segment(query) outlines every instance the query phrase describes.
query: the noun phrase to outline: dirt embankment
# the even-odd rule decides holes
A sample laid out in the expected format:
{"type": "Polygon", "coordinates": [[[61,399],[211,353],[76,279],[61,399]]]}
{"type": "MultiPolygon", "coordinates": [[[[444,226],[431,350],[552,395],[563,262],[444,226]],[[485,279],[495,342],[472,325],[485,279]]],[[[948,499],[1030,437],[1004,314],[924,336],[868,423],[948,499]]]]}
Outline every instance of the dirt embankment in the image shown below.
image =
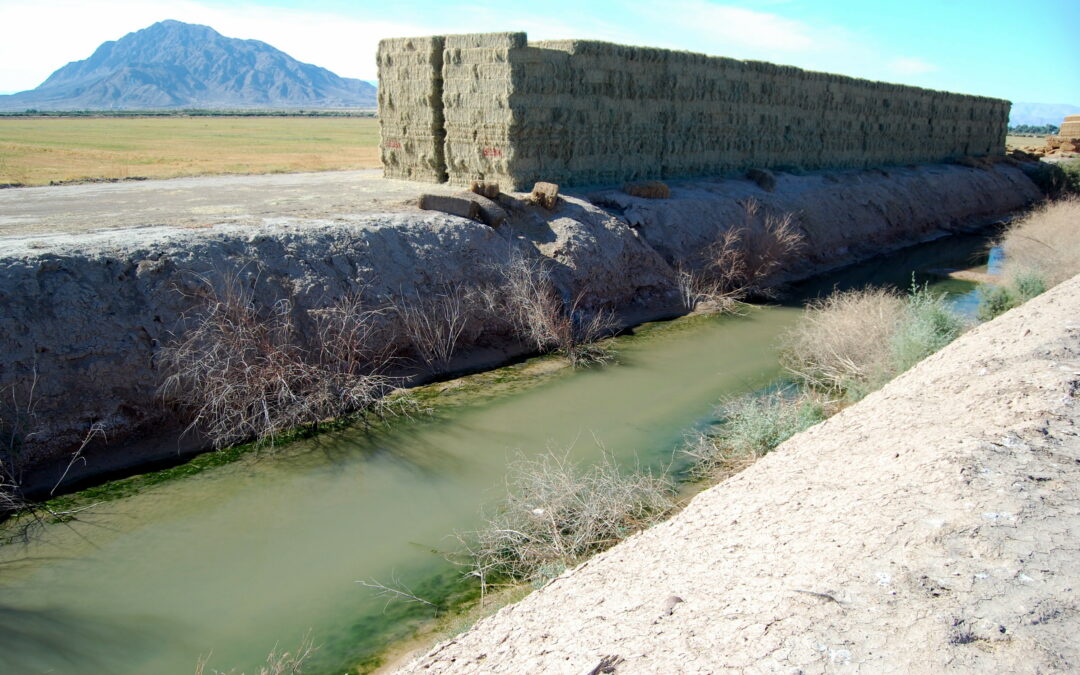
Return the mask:
{"type": "MultiPolygon", "coordinates": [[[[415,209],[405,198],[426,187],[387,181],[389,198],[376,199],[377,190],[330,174],[302,177],[239,177],[3,191],[0,201],[0,282],[0,391],[21,405],[25,458],[31,467],[61,470],[92,424],[104,430],[68,477],[152,461],[177,453],[175,435],[182,426],[156,394],[161,378],[155,357],[182,315],[196,307],[200,278],[237,277],[266,308],[287,297],[301,329],[312,326],[309,314],[348,294],[360,294],[369,307],[401,293],[430,294],[446,283],[468,285],[499,282],[495,270],[515,248],[547,262],[564,297],[583,295],[584,305],[616,308],[629,323],[680,311],[675,266],[688,264],[726,228],[745,223],[745,201],[752,196],[764,209],[793,214],[807,244],[799,259],[784,271],[788,278],[802,277],[959,227],[993,221],[1041,197],[1020,169],[1002,165],[989,170],[933,165],[883,170],[826,172],[801,176],[781,174],[769,191],[748,180],[700,180],[674,183],[670,200],[645,200],[610,190],[564,198],[553,213],[532,206],[515,211],[510,221],[496,229],[468,220],[415,209]],[[316,206],[302,195],[313,190],[322,205],[316,206]],[[166,221],[176,226],[135,227],[166,221]],[[161,212],[158,201],[176,211],[161,212]]],[[[465,335],[457,365],[502,359],[525,348],[498,336],[465,335]]]]}
{"type": "Polygon", "coordinates": [[[1079,276],[990,323],[978,327],[855,406],[793,438],[746,471],[696,497],[681,514],[601,554],[413,662],[403,672],[626,673],[813,672],[849,669],[871,672],[1069,672],[1079,667],[1080,589],[1080,329],[1080,280],[1079,276]],[[614,670],[589,670],[604,663],[616,663],[614,670]]]}

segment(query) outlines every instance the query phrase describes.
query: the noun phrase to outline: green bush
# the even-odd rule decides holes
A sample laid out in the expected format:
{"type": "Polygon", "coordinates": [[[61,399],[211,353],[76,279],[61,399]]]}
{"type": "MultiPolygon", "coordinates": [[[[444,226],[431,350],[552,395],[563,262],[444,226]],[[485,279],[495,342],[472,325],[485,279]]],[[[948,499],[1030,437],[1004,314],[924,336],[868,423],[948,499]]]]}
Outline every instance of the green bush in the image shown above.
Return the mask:
{"type": "Polygon", "coordinates": [[[1019,305],[1041,294],[1047,290],[1047,285],[1045,281],[1038,273],[1028,271],[1019,273],[1004,284],[994,285],[983,284],[979,289],[979,304],[976,317],[981,321],[988,321],[1019,305]]]}
{"type": "Polygon", "coordinates": [[[966,321],[952,310],[947,303],[945,294],[934,294],[925,287],[914,286],[906,300],[904,314],[889,342],[893,368],[893,376],[900,374],[955,340],[966,329],[966,321]]]}
{"type": "Polygon", "coordinates": [[[828,417],[828,402],[822,397],[809,392],[788,388],[769,392],[745,395],[728,401],[718,410],[723,420],[710,433],[698,435],[690,440],[683,452],[693,460],[691,474],[699,478],[719,478],[738,472],[794,435],[828,417]]]}

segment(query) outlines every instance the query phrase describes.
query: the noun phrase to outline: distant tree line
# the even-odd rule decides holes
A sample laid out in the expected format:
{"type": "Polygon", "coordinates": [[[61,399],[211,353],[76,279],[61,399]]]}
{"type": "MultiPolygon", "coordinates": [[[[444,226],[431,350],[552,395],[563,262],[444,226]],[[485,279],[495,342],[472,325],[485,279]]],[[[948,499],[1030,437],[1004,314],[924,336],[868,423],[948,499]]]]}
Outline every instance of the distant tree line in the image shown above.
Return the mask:
{"type": "Polygon", "coordinates": [[[1008,126],[1009,133],[1024,134],[1055,135],[1059,133],[1060,127],[1052,124],[1040,125],[1028,125],[1023,125],[1008,126]]]}

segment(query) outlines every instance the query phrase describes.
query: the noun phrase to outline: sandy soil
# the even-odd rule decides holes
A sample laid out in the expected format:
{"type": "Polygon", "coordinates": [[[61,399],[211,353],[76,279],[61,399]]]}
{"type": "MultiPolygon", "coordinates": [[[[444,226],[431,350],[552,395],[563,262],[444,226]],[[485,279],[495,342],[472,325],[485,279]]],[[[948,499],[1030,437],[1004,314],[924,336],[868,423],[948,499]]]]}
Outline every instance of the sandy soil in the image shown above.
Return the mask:
{"type": "Polygon", "coordinates": [[[341,219],[362,215],[414,210],[415,200],[421,192],[451,194],[462,189],[445,185],[382,180],[382,169],[289,174],[216,176],[113,183],[92,183],[58,186],[0,189],[0,236],[54,233],[76,233],[107,229],[160,225],[198,227],[224,224],[247,225],[272,224],[287,219],[341,219]]]}
{"type": "Polygon", "coordinates": [[[623,673],[812,672],[851,670],[870,672],[1020,672],[1075,671],[1080,665],[1078,597],[1080,574],[1080,276],[969,334],[850,409],[794,438],[743,473],[699,495],[681,514],[593,559],[411,663],[404,672],[623,673]]]}

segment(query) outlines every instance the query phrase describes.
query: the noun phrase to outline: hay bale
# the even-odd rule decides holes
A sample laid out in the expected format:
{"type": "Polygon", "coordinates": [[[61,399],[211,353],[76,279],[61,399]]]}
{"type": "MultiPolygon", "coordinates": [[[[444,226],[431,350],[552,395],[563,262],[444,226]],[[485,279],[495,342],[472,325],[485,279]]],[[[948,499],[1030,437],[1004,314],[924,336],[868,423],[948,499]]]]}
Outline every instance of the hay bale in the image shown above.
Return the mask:
{"type": "Polygon", "coordinates": [[[491,200],[497,199],[500,193],[499,183],[491,181],[472,181],[470,187],[470,191],[474,193],[485,197],[491,200]]]}
{"type": "Polygon", "coordinates": [[[426,48],[394,40],[380,47],[379,66],[393,81],[380,88],[380,108],[388,111],[383,124],[388,173],[430,175],[441,166],[450,182],[467,186],[473,181],[489,181],[521,191],[539,179],[566,184],[607,184],[795,166],[807,169],[852,168],[937,161],[950,157],[1002,154],[1009,109],[1006,101],[887,84],[763,63],[584,40],[545,41],[528,44],[524,32],[444,36],[437,93],[428,74],[432,61],[426,48]],[[441,106],[442,123],[427,127],[436,118],[424,110],[441,106]],[[441,134],[442,165],[434,151],[441,134]]]}
{"type": "Polygon", "coordinates": [[[459,195],[453,196],[430,194],[420,194],[418,205],[421,210],[432,210],[474,220],[480,220],[480,205],[476,200],[459,195]]]}
{"type": "Polygon", "coordinates": [[[548,182],[537,182],[533,188],[530,197],[531,202],[539,205],[548,210],[553,210],[557,205],[559,198],[559,185],[548,182]]]}
{"type": "Polygon", "coordinates": [[[507,220],[508,216],[507,211],[495,201],[485,196],[470,191],[466,191],[456,196],[468,200],[476,204],[478,208],[478,213],[477,218],[482,222],[492,227],[497,227],[507,220]]]}
{"type": "Polygon", "coordinates": [[[670,190],[668,184],[658,181],[640,181],[623,184],[622,191],[629,195],[642,198],[651,199],[666,199],[670,198],[670,190]]]}
{"type": "Polygon", "coordinates": [[[442,182],[446,180],[444,152],[444,123],[442,97],[443,36],[424,37],[384,39],[380,42],[376,57],[379,75],[378,102],[381,138],[380,147],[384,177],[429,182],[442,182]]]}

